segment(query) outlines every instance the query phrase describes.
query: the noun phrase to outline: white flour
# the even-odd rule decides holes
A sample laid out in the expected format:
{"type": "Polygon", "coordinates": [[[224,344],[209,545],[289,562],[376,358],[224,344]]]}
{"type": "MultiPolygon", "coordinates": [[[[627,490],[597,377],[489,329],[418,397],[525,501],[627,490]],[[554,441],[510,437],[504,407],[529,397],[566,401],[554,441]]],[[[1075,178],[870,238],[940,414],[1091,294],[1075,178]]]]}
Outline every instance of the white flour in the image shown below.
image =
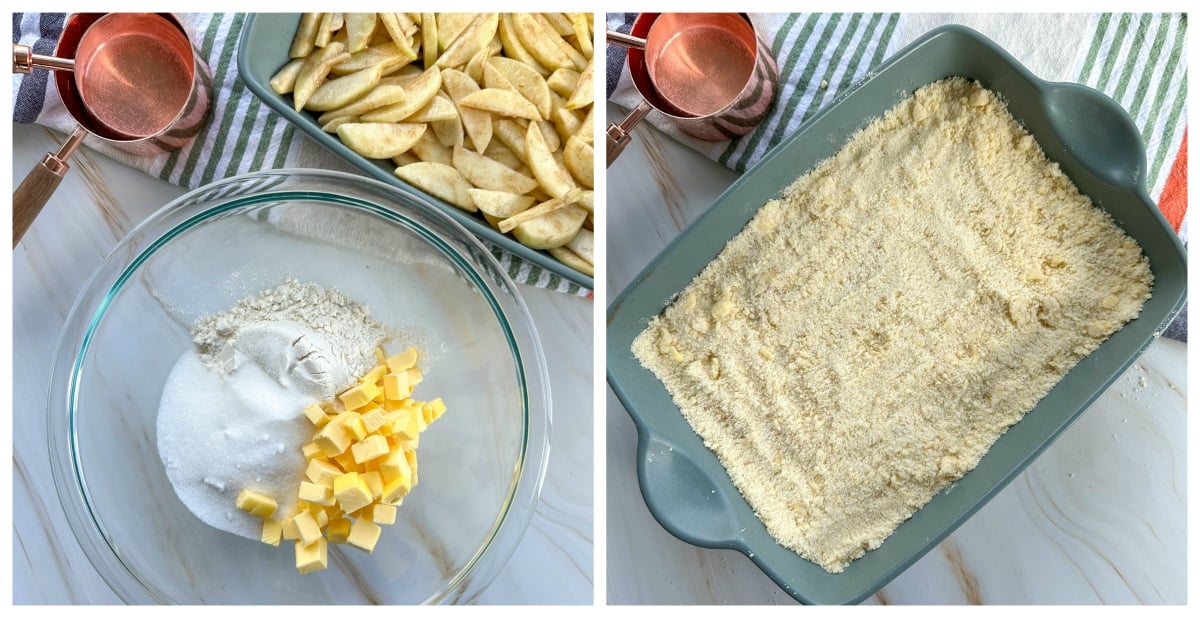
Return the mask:
{"type": "Polygon", "coordinates": [[[158,448],[169,479],[182,502],[202,521],[219,529],[253,539],[260,537],[261,520],[235,507],[235,497],[245,488],[270,496],[278,502],[277,518],[290,514],[297,501],[297,489],[303,477],[304,460],[299,448],[311,439],[312,427],[302,410],[311,403],[331,398],[375,365],[374,349],[390,337],[391,331],[371,318],[367,308],[334,291],[293,281],[241,301],[225,312],[199,319],[194,337],[197,346],[184,353],[174,366],[164,387],[157,420],[158,448]]]}
{"type": "Polygon", "coordinates": [[[372,319],[366,306],[357,303],[338,291],[324,288],[316,284],[287,280],[282,285],[238,302],[227,311],[198,319],[194,340],[206,365],[227,373],[233,369],[227,346],[237,335],[238,328],[243,324],[267,321],[287,321],[294,322],[326,337],[334,345],[338,360],[355,376],[365,373],[376,363],[372,352],[379,342],[394,337],[396,333],[372,319]]]}

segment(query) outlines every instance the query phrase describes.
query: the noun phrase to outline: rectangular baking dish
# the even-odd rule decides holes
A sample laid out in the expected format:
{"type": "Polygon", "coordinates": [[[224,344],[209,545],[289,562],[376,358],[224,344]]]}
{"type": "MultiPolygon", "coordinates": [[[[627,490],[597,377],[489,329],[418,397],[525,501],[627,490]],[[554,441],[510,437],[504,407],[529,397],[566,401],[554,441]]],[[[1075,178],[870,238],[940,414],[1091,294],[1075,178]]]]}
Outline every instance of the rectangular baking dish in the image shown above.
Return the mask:
{"type": "Polygon", "coordinates": [[[395,176],[392,162],[367,159],[344,146],[336,135],[323,131],[311,113],[294,111],[290,96],[277,95],[269,86],[268,81],[288,60],[289,47],[301,17],[301,13],[260,13],[247,15],[238,45],[237,62],[239,74],[249,90],[273,110],[323,146],[369,176],[421,198],[451,217],[473,234],[489,243],[590,290],[595,289],[592,278],[560,262],[545,252],[528,248],[512,238],[493,229],[478,215],[466,212],[407,183],[395,176]]]}
{"type": "Polygon", "coordinates": [[[706,212],[676,237],[607,308],[607,380],[638,428],[638,478],[645,501],[658,521],[678,538],[698,546],[740,550],[795,599],[807,603],[856,603],[870,596],[940,542],[1011,481],[1111,384],[1162,331],[1186,301],[1186,256],[1179,240],[1146,193],[1144,148],[1135,126],[1119,105],[1097,91],[1079,85],[1040,81],[991,40],[963,26],[946,26],[929,32],[890,58],[870,76],[812,118],[733,184],[706,212]],[[1143,246],[1155,277],[1152,295],[1140,314],[1071,370],[1022,420],[1007,431],[971,472],[918,511],[877,548],[850,564],[842,574],[832,574],[774,542],[732,483],[716,457],[700,441],[656,377],[640,365],[629,349],[634,338],[722,249],[769,199],[776,197],[793,180],[837,152],[854,133],[923,86],[951,75],[974,79],[998,93],[1016,117],[1077,186],[1143,246]]]}

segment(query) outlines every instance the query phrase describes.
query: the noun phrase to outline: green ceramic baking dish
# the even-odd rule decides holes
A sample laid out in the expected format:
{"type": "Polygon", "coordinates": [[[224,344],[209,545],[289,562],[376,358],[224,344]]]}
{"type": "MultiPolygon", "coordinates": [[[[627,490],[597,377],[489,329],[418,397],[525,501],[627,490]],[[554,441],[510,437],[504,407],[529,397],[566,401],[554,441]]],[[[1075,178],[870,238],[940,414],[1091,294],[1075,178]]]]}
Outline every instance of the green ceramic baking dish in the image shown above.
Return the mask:
{"type": "Polygon", "coordinates": [[[608,307],[607,379],[638,429],[638,476],[644,499],[657,520],[678,538],[699,546],[740,550],[795,599],[809,603],[856,603],[874,593],[946,537],[1022,471],[1130,365],[1180,310],[1186,297],[1186,255],[1178,239],[1146,193],[1144,148],[1134,124],[1117,104],[1099,92],[1078,85],[1040,81],[992,41],[963,26],[934,29],[896,54],[853,89],[817,114],[749,170],[656,257],[608,307]],[[641,366],[629,350],[633,339],[721,250],[763,205],[799,176],[839,150],[851,135],[920,87],[951,75],[974,79],[1003,96],[1013,114],[1085,194],[1114,217],[1118,224],[1142,245],[1155,277],[1153,292],[1141,314],[1073,368],[1055,388],[993,445],[978,467],[920,509],[875,550],[850,564],[842,574],[831,574],[773,541],[711,452],[701,443],[656,377],[641,366]]]}
{"type": "Polygon", "coordinates": [[[545,252],[528,248],[511,238],[496,231],[477,215],[465,212],[404,182],[394,175],[394,166],[390,162],[368,159],[352,151],[341,143],[337,136],[323,131],[312,113],[294,111],[290,96],[279,96],[269,86],[268,81],[288,60],[288,48],[301,18],[301,13],[261,13],[247,15],[238,44],[237,63],[239,75],[249,89],[271,109],[285,118],[314,140],[369,176],[410,193],[419,195],[485,241],[527,261],[588,289],[595,289],[592,278],[563,264],[545,252]]]}

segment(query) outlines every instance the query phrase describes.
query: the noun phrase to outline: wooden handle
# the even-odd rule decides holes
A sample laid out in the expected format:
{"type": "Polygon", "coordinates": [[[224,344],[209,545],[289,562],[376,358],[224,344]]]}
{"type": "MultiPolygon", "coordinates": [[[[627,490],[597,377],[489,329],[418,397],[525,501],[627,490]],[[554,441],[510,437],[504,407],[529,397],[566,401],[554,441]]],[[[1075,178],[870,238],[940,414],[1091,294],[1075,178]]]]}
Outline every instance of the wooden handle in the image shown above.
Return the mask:
{"type": "Polygon", "coordinates": [[[48,153],[30,172],[13,193],[13,246],[14,249],[56,189],[69,168],[67,163],[48,153]]]}

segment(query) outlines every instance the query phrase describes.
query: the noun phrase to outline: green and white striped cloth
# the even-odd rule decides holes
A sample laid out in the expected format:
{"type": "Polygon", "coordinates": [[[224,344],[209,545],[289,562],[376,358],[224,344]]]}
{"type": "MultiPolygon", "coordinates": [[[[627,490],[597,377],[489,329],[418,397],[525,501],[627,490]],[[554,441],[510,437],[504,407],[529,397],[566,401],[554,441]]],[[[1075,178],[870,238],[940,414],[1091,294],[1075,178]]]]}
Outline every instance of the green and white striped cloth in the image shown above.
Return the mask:
{"type": "MultiPolygon", "coordinates": [[[[1036,75],[1046,80],[1082,83],[1105,92],[1127,109],[1144,135],[1149,163],[1148,182],[1152,197],[1157,201],[1186,129],[1186,14],[877,14],[802,13],[796,14],[754,14],[751,18],[776,55],[782,76],[778,100],[766,120],[754,132],[733,141],[712,143],[695,140],[674,129],[656,112],[646,117],[651,124],[733,170],[744,171],[810,117],[895,52],[933,28],[947,24],[960,24],[973,28],[997,42],[1036,75]]],[[[621,73],[609,98],[623,107],[633,108],[640,101],[626,66],[608,67],[621,73]]],[[[627,21],[626,15],[609,15],[609,27],[618,27],[627,21]]],[[[1186,225],[1180,231],[1186,240],[1186,225]]]]}
{"type": "MultiPolygon", "coordinates": [[[[298,131],[282,117],[270,110],[245,87],[236,70],[237,45],[246,17],[243,13],[214,14],[193,13],[178,15],[200,53],[211,69],[214,94],[209,119],[195,141],[181,150],[155,157],[135,157],[97,140],[85,140],[88,147],[181,187],[192,189],[223,178],[259,170],[298,167],[334,169],[354,173],[358,171],[298,131]]],[[[68,134],[76,124],[62,104],[55,89],[48,86],[44,71],[36,71],[30,76],[14,76],[14,121],[34,122],[68,134]]],[[[579,296],[589,296],[591,291],[485,242],[515,282],[579,296]]],[[[36,53],[51,53],[62,28],[62,14],[14,13],[14,41],[33,46],[36,53]]]]}

